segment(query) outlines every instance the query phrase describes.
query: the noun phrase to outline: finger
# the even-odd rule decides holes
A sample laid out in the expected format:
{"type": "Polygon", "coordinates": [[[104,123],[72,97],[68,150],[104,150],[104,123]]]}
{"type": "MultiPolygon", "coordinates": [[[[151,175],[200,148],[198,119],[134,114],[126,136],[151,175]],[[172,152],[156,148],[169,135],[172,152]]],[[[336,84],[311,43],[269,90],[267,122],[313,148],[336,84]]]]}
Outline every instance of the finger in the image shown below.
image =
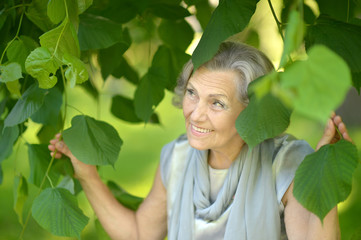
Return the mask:
{"type": "Polygon", "coordinates": [[[335,115],[337,116],[333,117],[333,121],[337,127],[341,122],[342,124],[342,119],[339,115],[335,115]]]}
{"type": "MultiPolygon", "coordinates": [[[[58,152],[55,154],[55,158],[58,159],[62,158],[62,154],[58,152]]],[[[49,154],[53,157],[54,156],[54,152],[52,152],[49,154]]]]}
{"type": "Polygon", "coordinates": [[[63,141],[60,141],[55,144],[55,148],[60,152],[71,158],[73,157],[73,156],[71,152],[67,146],[63,141]]]}
{"type": "Polygon", "coordinates": [[[58,142],[60,141],[57,139],[53,139],[49,141],[50,143],[50,144],[54,145],[58,142]]]}
{"type": "Polygon", "coordinates": [[[62,138],[61,137],[61,133],[58,133],[54,136],[58,139],[62,138]]]}
{"type": "Polygon", "coordinates": [[[53,145],[48,145],[48,149],[53,152],[55,151],[55,146],[53,145]]]}
{"type": "Polygon", "coordinates": [[[328,144],[332,142],[335,135],[336,130],[335,129],[334,122],[330,119],[329,119],[325,128],[324,133],[317,145],[316,150],[317,150],[323,146],[324,145],[328,144]]]}

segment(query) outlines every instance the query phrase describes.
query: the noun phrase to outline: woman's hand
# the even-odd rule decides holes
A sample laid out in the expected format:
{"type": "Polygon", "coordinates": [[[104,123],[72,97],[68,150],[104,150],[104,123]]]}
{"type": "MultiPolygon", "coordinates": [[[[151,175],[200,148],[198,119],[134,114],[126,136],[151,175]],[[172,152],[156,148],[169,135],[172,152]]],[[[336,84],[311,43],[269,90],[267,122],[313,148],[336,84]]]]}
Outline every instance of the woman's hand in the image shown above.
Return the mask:
{"type": "Polygon", "coordinates": [[[55,136],[55,139],[50,140],[50,144],[48,148],[51,152],[51,156],[53,156],[56,149],[57,151],[54,157],[58,159],[61,158],[63,154],[64,155],[70,158],[71,161],[74,169],[74,177],[78,178],[80,180],[85,180],[88,178],[97,174],[97,170],[95,166],[93,165],[86,164],[80,161],[75,157],[61,138],[61,134],[60,133],[55,136]]]}
{"type": "Polygon", "coordinates": [[[317,145],[316,150],[316,151],[326,144],[334,143],[338,142],[341,138],[342,134],[342,138],[348,141],[352,142],[352,140],[349,135],[346,127],[342,120],[342,118],[334,113],[333,113],[331,117],[328,121],[327,125],[324,131],[323,135],[317,145]],[[336,128],[337,128],[339,132],[337,132],[336,128]]]}

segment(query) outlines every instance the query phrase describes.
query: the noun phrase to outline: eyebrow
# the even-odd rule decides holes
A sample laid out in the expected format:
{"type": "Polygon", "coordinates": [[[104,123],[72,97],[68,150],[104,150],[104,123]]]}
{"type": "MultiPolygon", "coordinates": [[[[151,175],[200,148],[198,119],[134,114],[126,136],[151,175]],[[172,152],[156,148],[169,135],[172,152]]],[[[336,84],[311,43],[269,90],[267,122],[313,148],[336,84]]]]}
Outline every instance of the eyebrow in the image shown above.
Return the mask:
{"type": "MultiPolygon", "coordinates": [[[[228,100],[229,99],[227,95],[223,94],[211,94],[208,96],[213,98],[218,97],[223,97],[227,99],[228,100]]],[[[190,87],[194,89],[198,92],[196,88],[194,87],[192,83],[188,82],[188,85],[190,85],[190,87]]]]}

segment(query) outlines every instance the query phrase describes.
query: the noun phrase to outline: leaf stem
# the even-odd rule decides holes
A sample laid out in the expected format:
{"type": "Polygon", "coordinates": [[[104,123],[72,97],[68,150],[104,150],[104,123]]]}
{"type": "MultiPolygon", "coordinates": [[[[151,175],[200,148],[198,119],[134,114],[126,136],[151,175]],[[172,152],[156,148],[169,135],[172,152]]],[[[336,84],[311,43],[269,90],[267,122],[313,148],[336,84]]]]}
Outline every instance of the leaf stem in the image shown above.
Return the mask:
{"type": "Polygon", "coordinates": [[[68,104],[65,106],[72,108],[80,113],[80,114],[85,115],[84,113],[77,108],[69,104],[68,104]]]}
{"type": "Polygon", "coordinates": [[[31,6],[33,4],[28,4],[22,3],[24,4],[19,4],[11,7],[5,10],[8,11],[12,10],[16,8],[23,7],[31,6]]]}
{"type": "Polygon", "coordinates": [[[14,41],[17,39],[19,34],[22,23],[23,18],[24,14],[24,11],[23,11],[20,18],[19,24],[15,37],[9,42],[4,50],[0,59],[0,66],[1,64],[7,50],[13,42],[14,41]]]}
{"type": "Polygon", "coordinates": [[[278,29],[279,32],[284,43],[284,37],[282,31],[281,25],[282,25],[280,21],[278,19],[272,4],[271,0],[268,0],[268,3],[270,7],[274,20],[275,19],[278,29]]]}

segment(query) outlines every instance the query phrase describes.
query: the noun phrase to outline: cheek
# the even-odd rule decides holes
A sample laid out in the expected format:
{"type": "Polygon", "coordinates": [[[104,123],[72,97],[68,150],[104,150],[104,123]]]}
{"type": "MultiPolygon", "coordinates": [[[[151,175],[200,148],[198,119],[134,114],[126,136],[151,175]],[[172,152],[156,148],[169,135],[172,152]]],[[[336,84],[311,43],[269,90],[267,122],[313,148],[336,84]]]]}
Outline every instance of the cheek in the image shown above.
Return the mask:
{"type": "Polygon", "coordinates": [[[191,109],[190,111],[191,107],[189,101],[185,100],[187,99],[185,98],[184,97],[182,106],[183,114],[183,115],[185,119],[190,115],[191,109]]]}

